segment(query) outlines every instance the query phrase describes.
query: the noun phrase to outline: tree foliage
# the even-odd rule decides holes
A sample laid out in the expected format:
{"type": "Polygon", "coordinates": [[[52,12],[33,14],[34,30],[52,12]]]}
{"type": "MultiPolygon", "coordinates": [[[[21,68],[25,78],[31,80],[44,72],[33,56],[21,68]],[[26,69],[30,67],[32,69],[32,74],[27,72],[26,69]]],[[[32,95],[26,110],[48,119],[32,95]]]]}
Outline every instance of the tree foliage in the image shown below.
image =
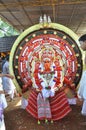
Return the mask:
{"type": "Polygon", "coordinates": [[[0,20],[0,37],[9,36],[19,35],[19,32],[14,28],[12,27],[14,26],[12,26],[6,22],[1,19],[0,20]]]}

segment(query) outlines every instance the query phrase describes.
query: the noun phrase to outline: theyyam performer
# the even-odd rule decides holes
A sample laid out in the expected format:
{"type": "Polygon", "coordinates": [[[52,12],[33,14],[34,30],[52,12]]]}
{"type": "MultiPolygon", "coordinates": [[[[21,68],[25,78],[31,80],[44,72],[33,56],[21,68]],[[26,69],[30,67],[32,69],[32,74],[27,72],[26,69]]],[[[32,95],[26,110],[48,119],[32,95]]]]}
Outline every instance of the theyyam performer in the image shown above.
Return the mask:
{"type": "Polygon", "coordinates": [[[81,77],[82,71],[82,58],[81,52],[76,41],[77,37],[74,32],[73,32],[69,29],[68,28],[58,24],[46,22],[44,20],[44,23],[41,23],[37,25],[35,25],[24,31],[15,42],[13,46],[11,51],[10,62],[11,74],[15,75],[15,79],[14,81],[20,94],[27,99],[28,103],[26,107],[27,112],[29,112],[32,116],[38,120],[39,125],[41,120],[45,120],[46,124],[49,120],[52,124],[53,121],[61,119],[68,115],[71,110],[71,108],[68,101],[68,98],[71,98],[75,96],[75,90],[78,84],[81,77]]]}

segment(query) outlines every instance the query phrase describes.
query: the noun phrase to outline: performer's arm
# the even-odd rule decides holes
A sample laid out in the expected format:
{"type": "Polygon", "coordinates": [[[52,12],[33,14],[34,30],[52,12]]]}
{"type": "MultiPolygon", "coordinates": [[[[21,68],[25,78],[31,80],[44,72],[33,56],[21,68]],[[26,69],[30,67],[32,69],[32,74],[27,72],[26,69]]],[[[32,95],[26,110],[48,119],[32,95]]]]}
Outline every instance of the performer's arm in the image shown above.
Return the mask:
{"type": "Polygon", "coordinates": [[[75,88],[75,84],[70,81],[70,80],[65,77],[64,78],[64,83],[66,83],[69,87],[70,88],[74,90],[75,88]]]}

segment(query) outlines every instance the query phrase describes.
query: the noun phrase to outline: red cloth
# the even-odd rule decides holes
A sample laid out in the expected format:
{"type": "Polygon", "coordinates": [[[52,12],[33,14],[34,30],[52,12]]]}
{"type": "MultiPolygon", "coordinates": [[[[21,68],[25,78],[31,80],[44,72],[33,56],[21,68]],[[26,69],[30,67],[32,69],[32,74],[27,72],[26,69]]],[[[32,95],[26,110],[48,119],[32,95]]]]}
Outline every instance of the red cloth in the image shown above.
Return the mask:
{"type": "MultiPolygon", "coordinates": [[[[60,91],[62,92],[57,92],[55,96],[54,97],[50,99],[50,105],[52,117],[52,120],[58,120],[64,118],[71,110],[70,105],[68,103],[67,97],[66,96],[64,92],[65,91],[60,91]]],[[[38,94],[34,91],[32,91],[29,97],[28,102],[29,103],[27,107],[26,108],[27,111],[34,117],[38,119],[37,106],[37,96],[38,94]]]]}

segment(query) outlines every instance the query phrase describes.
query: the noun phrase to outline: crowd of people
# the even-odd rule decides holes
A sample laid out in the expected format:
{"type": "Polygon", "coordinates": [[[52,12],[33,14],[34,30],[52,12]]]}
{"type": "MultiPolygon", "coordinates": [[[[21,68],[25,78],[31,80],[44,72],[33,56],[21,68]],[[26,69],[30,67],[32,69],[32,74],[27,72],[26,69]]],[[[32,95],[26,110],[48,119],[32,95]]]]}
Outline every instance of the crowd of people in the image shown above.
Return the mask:
{"type": "MultiPolygon", "coordinates": [[[[11,102],[14,98],[14,97],[17,93],[15,86],[13,83],[13,81],[12,81],[14,77],[11,74],[10,76],[9,69],[9,55],[7,55],[5,59],[4,59],[2,63],[2,67],[1,69],[2,71],[0,75],[0,130],[5,130],[6,128],[5,129],[4,116],[4,110],[7,106],[7,102],[5,96],[5,95],[9,95],[10,100],[11,102]]],[[[86,118],[86,85],[85,87],[86,83],[86,79],[85,81],[86,75],[86,71],[83,71],[82,77],[80,82],[80,86],[77,92],[78,98],[79,99],[83,101],[82,109],[81,114],[85,116],[86,118]]],[[[80,37],[79,42],[80,40],[80,45],[83,51],[86,51],[86,35],[84,35],[80,37]]],[[[27,105],[23,105],[25,106],[21,108],[24,108],[25,110],[26,106],[29,104],[27,103],[26,98],[25,100],[22,96],[22,103],[25,104],[23,103],[27,104],[27,105]]],[[[41,99],[42,98],[41,94],[40,96],[39,94],[39,99],[41,95],[41,99]]],[[[77,102],[73,103],[76,104],[76,103],[77,102]]],[[[86,122],[85,123],[86,125],[86,122]]]]}
{"type": "Polygon", "coordinates": [[[6,96],[10,96],[9,97],[10,100],[8,101],[12,101],[14,98],[14,97],[17,93],[15,86],[13,82],[13,80],[14,76],[10,75],[9,70],[9,55],[7,55],[3,61],[2,64],[1,68],[0,81],[0,130],[6,130],[5,126],[4,117],[4,109],[7,108],[8,104],[7,103],[6,96]]]}

